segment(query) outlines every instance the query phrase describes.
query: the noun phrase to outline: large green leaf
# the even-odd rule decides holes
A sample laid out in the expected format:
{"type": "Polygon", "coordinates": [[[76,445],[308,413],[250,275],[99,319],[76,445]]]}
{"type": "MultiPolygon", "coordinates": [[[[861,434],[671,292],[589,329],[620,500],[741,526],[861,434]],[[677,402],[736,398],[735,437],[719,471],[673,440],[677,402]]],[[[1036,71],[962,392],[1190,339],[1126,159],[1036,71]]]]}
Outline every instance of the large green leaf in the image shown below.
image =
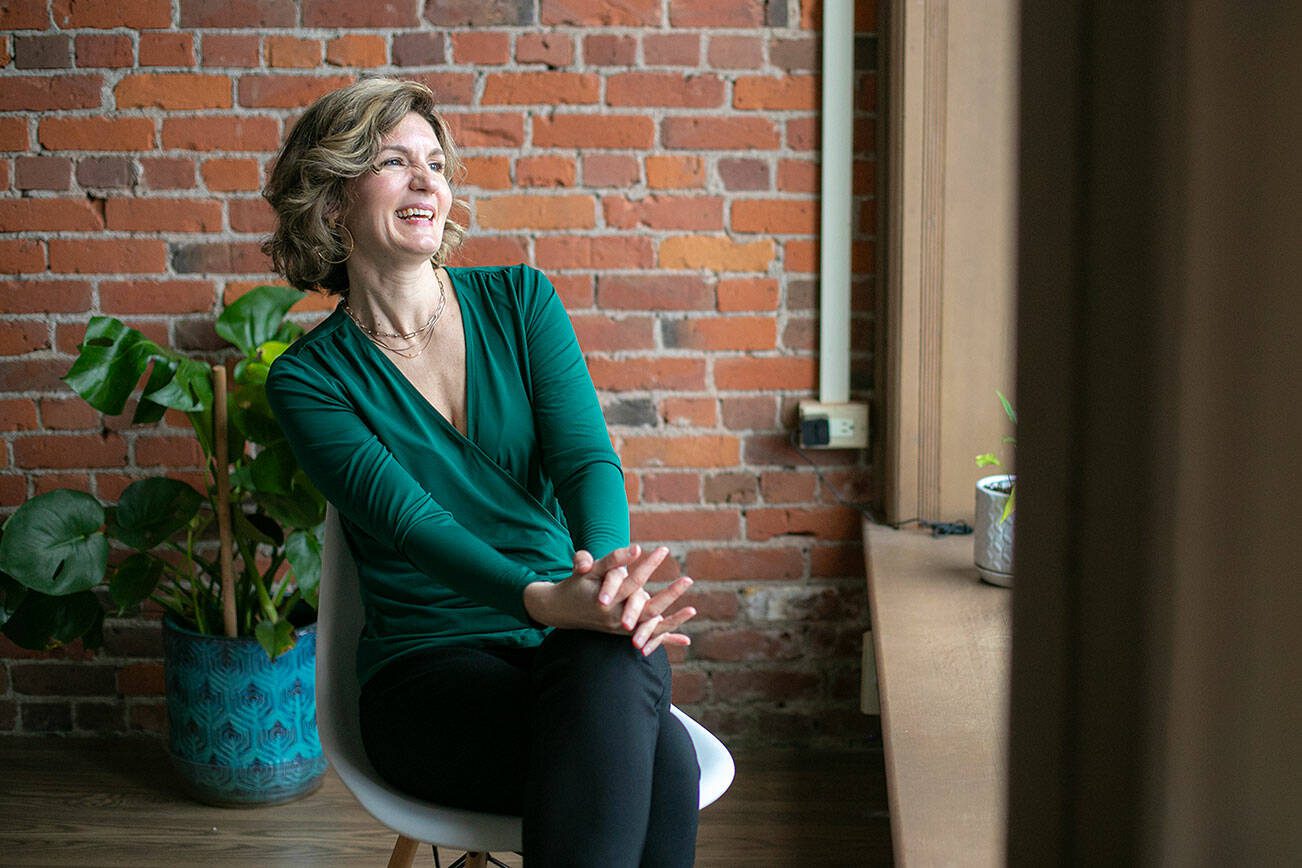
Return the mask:
{"type": "Polygon", "coordinates": [[[135,329],[130,329],[113,317],[92,316],[83,341],[78,349],[79,355],[69,370],[61,379],[97,410],[109,415],[121,414],[128,398],[143,374],[151,358],[161,357],[164,351],[135,329]]]}
{"type": "Polygon", "coordinates": [[[219,336],[238,347],[247,356],[252,356],[259,345],[276,337],[287,312],[306,294],[285,286],[259,286],[237,299],[223,310],[215,325],[215,331],[219,336]]]}
{"type": "Polygon", "coordinates": [[[263,493],[288,495],[292,493],[293,477],[297,469],[297,464],[288,442],[283,439],[262,449],[249,466],[250,476],[256,490],[263,493]]]}
{"type": "Polygon", "coordinates": [[[231,407],[232,420],[241,433],[248,441],[265,446],[284,439],[284,434],[274,416],[266,397],[265,386],[259,383],[251,383],[240,386],[234,396],[234,401],[231,407]]]}
{"type": "Polygon", "coordinates": [[[153,592],[164,569],[164,562],[154,556],[144,553],[135,553],[119,564],[110,580],[110,593],[120,612],[138,604],[148,597],[153,592]]]}
{"type": "Polygon", "coordinates": [[[271,363],[288,348],[289,344],[281,341],[271,340],[259,345],[253,355],[239,361],[235,368],[235,376],[236,382],[242,385],[261,385],[265,383],[271,363]]]}
{"type": "Polygon", "coordinates": [[[22,504],[4,525],[4,534],[0,541],[0,569],[27,587],[44,594],[67,595],[90,588],[102,582],[107,565],[108,541],[101,529],[105,521],[104,509],[95,498],[86,493],[67,489],[58,489],[37,496],[22,504]]]}
{"type": "Polygon", "coordinates": [[[265,493],[259,489],[254,492],[254,499],[268,514],[282,525],[291,528],[312,528],[324,521],[325,509],[325,499],[300,469],[294,472],[289,494],[265,493]]]}
{"type": "Polygon", "coordinates": [[[113,537],[140,551],[151,549],[188,524],[198,511],[203,497],[186,483],[163,477],[157,477],[133,482],[123,493],[116,508],[111,511],[108,530],[113,537]]]}
{"type": "Polygon", "coordinates": [[[93,592],[87,590],[64,596],[52,596],[35,592],[29,593],[4,626],[3,633],[20,647],[35,650],[47,650],[83,636],[86,647],[98,647],[102,642],[103,609],[93,592]]]}
{"type": "Polygon", "coordinates": [[[296,585],[303,598],[315,609],[318,601],[321,564],[322,544],[313,530],[298,529],[292,532],[286,540],[285,553],[295,579],[296,585]]]}
{"type": "Polygon", "coordinates": [[[29,589],[8,575],[0,573],[0,628],[4,625],[18,608],[26,596],[31,593],[29,589]]]}
{"type": "Polygon", "coordinates": [[[197,412],[211,408],[213,395],[211,367],[206,363],[187,358],[180,358],[176,363],[175,373],[164,386],[148,393],[144,396],[161,405],[189,413],[197,412]]]}
{"type": "Polygon", "coordinates": [[[274,622],[263,620],[257,623],[254,630],[256,639],[270,658],[274,659],[284,652],[293,648],[296,643],[293,630],[293,625],[287,620],[281,619],[274,622]]]}

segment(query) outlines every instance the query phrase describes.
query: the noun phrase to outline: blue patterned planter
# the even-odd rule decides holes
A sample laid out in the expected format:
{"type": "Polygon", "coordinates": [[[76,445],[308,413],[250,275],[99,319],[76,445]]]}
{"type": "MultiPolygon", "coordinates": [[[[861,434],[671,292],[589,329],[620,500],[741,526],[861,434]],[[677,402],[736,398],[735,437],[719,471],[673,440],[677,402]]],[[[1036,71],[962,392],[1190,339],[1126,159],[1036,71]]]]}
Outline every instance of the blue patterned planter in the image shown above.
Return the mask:
{"type": "Polygon", "coordinates": [[[323,781],[326,765],[315,722],[315,624],[296,631],[296,646],[272,662],[255,639],[205,635],[189,630],[168,616],[164,620],[164,659],[169,727],[169,755],[190,795],[202,802],[223,806],[242,807],[277,804],[314,792],[323,781]]]}

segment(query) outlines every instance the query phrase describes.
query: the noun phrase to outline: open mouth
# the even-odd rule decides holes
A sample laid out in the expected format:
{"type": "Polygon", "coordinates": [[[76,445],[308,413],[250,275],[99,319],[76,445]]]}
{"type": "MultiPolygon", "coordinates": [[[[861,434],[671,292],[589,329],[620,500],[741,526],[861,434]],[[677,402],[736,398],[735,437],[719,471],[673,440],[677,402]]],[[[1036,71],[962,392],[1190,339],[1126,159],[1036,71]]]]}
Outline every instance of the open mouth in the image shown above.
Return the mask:
{"type": "Polygon", "coordinates": [[[395,213],[398,218],[406,222],[416,223],[419,222],[432,222],[434,216],[434,212],[418,208],[409,208],[399,210],[395,213]]]}

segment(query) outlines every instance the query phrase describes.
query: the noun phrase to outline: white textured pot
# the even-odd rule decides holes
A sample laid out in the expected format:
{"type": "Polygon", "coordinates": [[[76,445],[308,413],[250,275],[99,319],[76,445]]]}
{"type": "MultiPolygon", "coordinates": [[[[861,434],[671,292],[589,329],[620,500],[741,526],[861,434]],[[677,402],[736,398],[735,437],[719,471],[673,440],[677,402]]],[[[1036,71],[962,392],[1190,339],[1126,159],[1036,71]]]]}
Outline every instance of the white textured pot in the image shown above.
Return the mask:
{"type": "Polygon", "coordinates": [[[984,581],[1003,587],[1012,587],[1012,575],[1014,532],[1014,515],[1010,515],[1003,523],[999,522],[1015,478],[1012,474],[1001,474],[981,478],[976,484],[976,498],[974,558],[977,569],[984,581]]]}

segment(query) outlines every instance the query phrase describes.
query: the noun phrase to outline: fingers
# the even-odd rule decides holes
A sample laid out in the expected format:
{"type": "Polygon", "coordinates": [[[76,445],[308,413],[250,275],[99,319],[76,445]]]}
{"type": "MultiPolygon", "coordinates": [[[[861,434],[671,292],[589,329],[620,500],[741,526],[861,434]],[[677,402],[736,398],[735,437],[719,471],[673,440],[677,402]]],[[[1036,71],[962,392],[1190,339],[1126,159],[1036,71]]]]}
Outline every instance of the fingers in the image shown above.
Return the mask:
{"type": "Polygon", "coordinates": [[[693,584],[693,580],[687,576],[682,576],[661,590],[651,597],[644,611],[651,615],[658,615],[664,613],[693,584]]]}
{"type": "Polygon", "coordinates": [[[650,617],[639,625],[632,638],[633,645],[642,650],[643,655],[648,655],[664,642],[677,645],[690,645],[690,638],[685,635],[672,632],[698,613],[694,607],[685,607],[668,616],[657,614],[650,617]]]}
{"type": "Polygon", "coordinates": [[[593,569],[598,575],[605,574],[598,596],[601,605],[608,605],[612,602],[624,579],[628,574],[627,565],[641,553],[640,545],[632,544],[630,546],[612,551],[593,565],[593,569]]]}
{"type": "MultiPolygon", "coordinates": [[[[608,574],[598,598],[602,606],[616,604],[626,600],[631,600],[646,583],[654,571],[668,554],[668,548],[661,546],[630,564],[625,566],[617,584],[614,576],[608,574]]],[[[639,611],[645,601],[634,604],[639,611]]],[[[633,624],[638,620],[635,613],[633,624]]]]}
{"type": "Polygon", "coordinates": [[[580,550],[574,553],[574,572],[578,574],[584,574],[591,570],[595,563],[591,553],[585,550],[580,550]]]}
{"type": "Polygon", "coordinates": [[[677,646],[687,646],[691,644],[690,637],[684,634],[667,632],[652,637],[642,649],[643,656],[647,656],[654,652],[661,644],[677,646]]]}

